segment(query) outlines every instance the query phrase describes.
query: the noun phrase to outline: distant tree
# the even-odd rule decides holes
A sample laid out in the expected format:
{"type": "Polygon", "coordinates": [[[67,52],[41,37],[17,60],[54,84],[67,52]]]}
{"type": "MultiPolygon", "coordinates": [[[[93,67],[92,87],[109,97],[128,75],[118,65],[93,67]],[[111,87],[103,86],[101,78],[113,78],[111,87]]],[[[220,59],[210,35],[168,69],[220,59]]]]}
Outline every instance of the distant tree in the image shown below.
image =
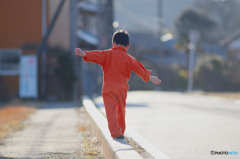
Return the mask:
{"type": "Polygon", "coordinates": [[[239,29],[240,21],[240,13],[239,15],[240,7],[239,9],[240,4],[240,0],[196,0],[195,2],[195,6],[196,8],[201,10],[210,16],[216,21],[218,28],[219,29],[215,31],[216,36],[218,39],[219,40],[232,33],[239,29]]]}
{"type": "Polygon", "coordinates": [[[213,19],[203,12],[199,10],[191,8],[183,11],[176,20],[175,22],[175,26],[179,35],[182,37],[188,37],[189,31],[192,30],[196,30],[200,33],[202,38],[204,39],[208,39],[210,35],[208,33],[216,27],[216,23],[213,19]]]}
{"type": "MultiPolygon", "coordinates": [[[[214,29],[216,26],[216,24],[214,20],[206,14],[205,13],[195,9],[191,8],[192,9],[187,9],[182,12],[178,17],[175,22],[175,26],[178,34],[179,36],[179,40],[176,46],[177,49],[181,49],[187,53],[187,59],[189,56],[189,50],[188,46],[189,42],[189,38],[188,38],[190,30],[195,30],[199,32],[201,36],[202,40],[208,41],[207,40],[211,39],[211,36],[210,31],[214,29]]],[[[188,58],[187,61],[188,63],[188,58]]]]}

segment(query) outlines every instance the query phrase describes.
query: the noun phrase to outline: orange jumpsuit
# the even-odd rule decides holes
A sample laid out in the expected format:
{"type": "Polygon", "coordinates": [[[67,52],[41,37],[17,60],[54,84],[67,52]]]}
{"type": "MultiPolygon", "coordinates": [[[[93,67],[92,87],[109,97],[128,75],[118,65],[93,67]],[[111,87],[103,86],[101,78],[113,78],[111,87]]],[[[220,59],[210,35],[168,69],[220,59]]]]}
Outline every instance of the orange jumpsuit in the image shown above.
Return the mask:
{"type": "Polygon", "coordinates": [[[143,65],[134,58],[128,54],[125,48],[121,46],[117,46],[108,50],[98,51],[99,50],[93,51],[85,51],[86,55],[82,58],[86,62],[92,62],[101,65],[104,73],[103,79],[102,94],[106,112],[106,116],[108,121],[108,127],[110,131],[112,137],[115,138],[120,136],[124,134],[125,128],[125,110],[126,104],[127,92],[129,88],[128,82],[130,77],[131,71],[133,71],[141,77],[146,83],[149,79],[151,72],[150,70],[146,70],[143,65]]]}

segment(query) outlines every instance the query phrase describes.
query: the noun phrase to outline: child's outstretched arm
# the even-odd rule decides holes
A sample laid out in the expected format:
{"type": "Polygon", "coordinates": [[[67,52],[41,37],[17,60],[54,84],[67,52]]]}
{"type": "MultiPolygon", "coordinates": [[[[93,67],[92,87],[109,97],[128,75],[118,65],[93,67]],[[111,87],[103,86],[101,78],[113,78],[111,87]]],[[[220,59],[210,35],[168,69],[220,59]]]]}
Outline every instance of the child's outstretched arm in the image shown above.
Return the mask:
{"type": "Polygon", "coordinates": [[[82,56],[84,61],[87,62],[91,62],[101,65],[105,64],[104,63],[105,58],[106,54],[104,52],[106,51],[102,50],[103,51],[99,50],[87,51],[83,51],[83,50],[79,48],[75,48],[75,55],[80,56],[82,56]]]}
{"type": "Polygon", "coordinates": [[[82,56],[86,56],[86,53],[82,50],[79,48],[75,48],[75,55],[82,56]]]}
{"type": "Polygon", "coordinates": [[[157,76],[151,76],[151,72],[153,71],[148,70],[138,61],[134,58],[132,58],[133,62],[133,71],[141,77],[142,77],[143,81],[147,82],[149,80],[156,85],[160,84],[162,81],[160,79],[159,80],[157,76]]]}
{"type": "Polygon", "coordinates": [[[149,80],[156,85],[158,85],[159,84],[163,82],[156,76],[151,76],[150,74],[149,80]]]}

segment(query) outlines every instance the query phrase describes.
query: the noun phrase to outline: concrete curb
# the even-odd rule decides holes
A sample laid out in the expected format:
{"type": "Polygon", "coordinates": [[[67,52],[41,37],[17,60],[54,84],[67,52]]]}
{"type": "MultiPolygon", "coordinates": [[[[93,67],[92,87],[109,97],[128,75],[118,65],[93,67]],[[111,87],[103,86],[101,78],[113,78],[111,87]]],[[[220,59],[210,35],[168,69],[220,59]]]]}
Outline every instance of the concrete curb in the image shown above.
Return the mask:
{"type": "Polygon", "coordinates": [[[165,154],[165,153],[161,151],[156,147],[153,145],[143,137],[137,132],[133,129],[132,129],[129,127],[128,127],[125,133],[127,137],[131,138],[147,152],[154,158],[157,159],[170,159],[170,157],[165,154]]]}
{"type": "Polygon", "coordinates": [[[126,140],[122,139],[116,139],[114,140],[112,139],[108,129],[107,122],[106,118],[100,112],[95,106],[95,104],[86,96],[84,96],[82,97],[83,105],[91,118],[96,129],[98,138],[99,138],[102,143],[104,154],[105,158],[108,159],[142,159],[142,158],[132,147],[126,140]]]}

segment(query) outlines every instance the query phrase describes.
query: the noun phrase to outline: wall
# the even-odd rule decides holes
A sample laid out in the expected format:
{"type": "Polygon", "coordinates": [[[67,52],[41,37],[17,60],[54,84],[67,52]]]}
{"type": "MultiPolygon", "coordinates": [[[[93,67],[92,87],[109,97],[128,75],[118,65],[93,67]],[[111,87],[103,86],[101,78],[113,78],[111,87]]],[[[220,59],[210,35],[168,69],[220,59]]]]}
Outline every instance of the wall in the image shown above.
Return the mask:
{"type": "MultiPolygon", "coordinates": [[[[1,0],[0,3],[0,49],[21,48],[24,43],[30,43],[34,42],[40,43],[42,35],[41,30],[42,25],[41,24],[41,10],[42,0],[1,0]]],[[[1,80],[0,87],[7,87],[8,97],[12,97],[17,95],[19,87],[19,75],[13,75],[11,76],[0,76],[1,80]]],[[[35,53],[33,51],[31,54],[35,53]]],[[[24,51],[21,52],[24,54],[24,51]]]]}
{"type": "Polygon", "coordinates": [[[15,0],[1,0],[0,11],[0,44],[0,48],[20,48],[24,42],[40,42],[41,38],[41,0],[23,0],[19,1],[15,0]]]}
{"type": "MultiPolygon", "coordinates": [[[[71,3],[67,0],[66,0],[62,9],[56,22],[48,41],[48,44],[52,46],[60,46],[65,49],[68,50],[70,50],[70,35],[69,20],[70,22],[69,13],[69,3],[71,3]]],[[[49,0],[49,21],[50,23],[52,19],[61,1],[62,0],[49,0]]]]}

